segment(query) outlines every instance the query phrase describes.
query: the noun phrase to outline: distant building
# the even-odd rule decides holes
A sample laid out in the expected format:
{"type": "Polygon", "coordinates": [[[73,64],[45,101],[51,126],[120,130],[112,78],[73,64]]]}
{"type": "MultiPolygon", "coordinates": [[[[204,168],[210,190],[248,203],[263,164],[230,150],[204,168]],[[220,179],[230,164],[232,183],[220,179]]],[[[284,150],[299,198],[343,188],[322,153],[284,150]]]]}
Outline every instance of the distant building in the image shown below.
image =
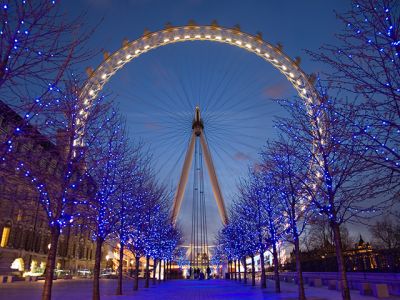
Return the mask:
{"type": "Polygon", "coordinates": [[[359,242],[355,244],[354,249],[349,250],[344,253],[348,258],[349,262],[353,267],[353,271],[357,271],[372,270],[377,268],[377,263],[376,259],[377,253],[373,249],[370,243],[364,241],[361,235],[360,236],[359,242]]]}
{"type": "MultiPolygon", "coordinates": [[[[346,249],[343,252],[345,262],[346,270],[352,272],[357,272],[372,271],[385,268],[383,263],[379,264],[378,261],[382,261],[384,258],[380,252],[372,248],[371,244],[364,241],[361,235],[358,242],[354,244],[354,248],[346,249]]],[[[332,272],[336,272],[338,268],[336,254],[334,245],[326,242],[319,248],[308,251],[301,252],[301,259],[303,271],[312,272],[318,272],[323,271],[332,272]]],[[[285,268],[289,270],[295,270],[295,256],[294,249],[291,253],[290,260],[285,268]]],[[[388,267],[387,263],[385,267],[388,267]]]]}

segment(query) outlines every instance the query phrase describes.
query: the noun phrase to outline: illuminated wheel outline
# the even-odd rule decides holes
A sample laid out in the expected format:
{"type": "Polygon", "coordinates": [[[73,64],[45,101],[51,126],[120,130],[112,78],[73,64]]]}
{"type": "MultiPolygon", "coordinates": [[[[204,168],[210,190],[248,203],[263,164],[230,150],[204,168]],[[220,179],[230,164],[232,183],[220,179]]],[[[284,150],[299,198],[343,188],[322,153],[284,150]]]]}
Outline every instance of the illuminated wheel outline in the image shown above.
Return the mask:
{"type": "MultiPolygon", "coordinates": [[[[209,41],[223,43],[244,49],[260,57],[269,63],[276,69],[285,76],[297,92],[299,97],[303,99],[307,105],[312,104],[314,100],[318,99],[318,95],[308,75],[300,68],[299,64],[286,55],[280,47],[276,47],[262,39],[260,35],[255,36],[247,33],[242,32],[239,28],[227,28],[216,25],[189,25],[175,27],[169,26],[165,29],[151,33],[147,32],[139,38],[131,42],[124,40],[123,46],[112,54],[104,52],[104,59],[96,69],[87,68],[87,72],[89,77],[82,88],[80,97],[83,101],[82,108],[79,113],[78,124],[84,124],[88,111],[93,101],[113,75],[126,64],[143,54],[153,49],[174,43],[190,41],[209,41]]],[[[81,139],[82,133],[76,142],[76,144],[84,144],[81,139]]]]}
{"type": "MultiPolygon", "coordinates": [[[[114,74],[126,64],[143,54],[153,49],[174,43],[190,41],[209,41],[223,43],[244,49],[260,57],[269,63],[276,69],[285,76],[297,92],[298,96],[303,99],[307,107],[319,100],[318,93],[313,84],[313,80],[300,67],[298,61],[294,61],[284,53],[280,47],[276,47],[269,43],[263,40],[260,34],[255,36],[241,31],[238,27],[234,28],[227,28],[216,25],[196,25],[190,24],[186,26],[169,26],[162,30],[154,32],[147,32],[139,38],[131,42],[124,40],[121,48],[111,54],[104,52],[104,59],[96,69],[87,68],[88,78],[81,90],[80,97],[83,101],[76,124],[85,124],[91,105],[106,84],[114,74]]],[[[84,145],[83,137],[84,125],[75,142],[75,145],[84,145]]],[[[229,220],[220,212],[221,218],[224,224],[229,220]]],[[[176,214],[171,217],[176,220],[176,214]]]]}

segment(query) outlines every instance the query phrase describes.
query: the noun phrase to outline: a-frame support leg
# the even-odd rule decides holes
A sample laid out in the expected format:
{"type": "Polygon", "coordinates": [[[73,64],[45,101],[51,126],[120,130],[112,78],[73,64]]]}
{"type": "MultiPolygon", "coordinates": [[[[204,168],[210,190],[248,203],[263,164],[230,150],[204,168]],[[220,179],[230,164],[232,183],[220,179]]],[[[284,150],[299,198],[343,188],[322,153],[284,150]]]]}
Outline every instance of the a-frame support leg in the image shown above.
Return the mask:
{"type": "Polygon", "coordinates": [[[228,223],[228,219],[224,202],[217,176],[215,170],[211,155],[206,141],[204,136],[204,132],[202,131],[200,135],[200,140],[202,149],[209,175],[211,183],[214,196],[216,200],[220,216],[221,216],[222,223],[225,225],[228,223]]]}
{"type": "Polygon", "coordinates": [[[177,217],[179,213],[185,190],[192,162],[192,160],[194,153],[195,142],[196,136],[193,130],[189,144],[189,147],[186,154],[179,182],[176,193],[174,199],[171,217],[173,224],[177,223],[176,222],[177,217]]]}

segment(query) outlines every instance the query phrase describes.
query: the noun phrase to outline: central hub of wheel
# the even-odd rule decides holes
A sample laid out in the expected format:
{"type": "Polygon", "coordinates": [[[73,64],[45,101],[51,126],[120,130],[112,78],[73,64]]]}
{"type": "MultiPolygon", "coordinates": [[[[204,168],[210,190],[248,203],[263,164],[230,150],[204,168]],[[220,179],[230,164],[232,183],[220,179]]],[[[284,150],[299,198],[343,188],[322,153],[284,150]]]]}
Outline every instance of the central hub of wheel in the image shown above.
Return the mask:
{"type": "Polygon", "coordinates": [[[201,118],[200,111],[200,107],[196,105],[194,118],[192,124],[192,128],[194,131],[196,135],[196,136],[200,136],[201,133],[204,128],[203,120],[201,118]]]}

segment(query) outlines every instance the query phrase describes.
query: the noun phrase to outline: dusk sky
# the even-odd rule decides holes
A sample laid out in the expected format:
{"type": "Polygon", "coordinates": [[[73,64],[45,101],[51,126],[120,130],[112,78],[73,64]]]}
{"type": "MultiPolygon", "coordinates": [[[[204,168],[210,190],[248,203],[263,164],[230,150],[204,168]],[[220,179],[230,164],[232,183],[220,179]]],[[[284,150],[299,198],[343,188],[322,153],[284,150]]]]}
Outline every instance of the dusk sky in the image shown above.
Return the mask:
{"type": "MultiPolygon", "coordinates": [[[[200,105],[204,118],[206,135],[214,161],[227,208],[235,196],[237,182],[258,159],[258,153],[267,140],[276,137],[272,118],[285,114],[272,99],[295,97],[295,91],[282,75],[266,62],[242,49],[210,42],[187,42],[165,46],[149,52],[132,61],[117,73],[107,85],[105,90],[115,101],[126,116],[132,142],[138,140],[144,141],[155,157],[154,166],[160,181],[174,191],[179,177],[191,130],[191,123],[195,106],[200,105]]],[[[132,0],[72,0],[61,3],[62,10],[74,15],[85,11],[87,24],[93,26],[99,24],[88,46],[98,51],[102,50],[112,52],[121,47],[123,39],[135,40],[141,36],[145,28],[154,31],[164,28],[165,23],[170,22],[174,25],[186,25],[191,18],[201,25],[209,24],[216,19],[221,26],[231,27],[239,23],[243,31],[253,34],[259,31],[263,33],[263,38],[272,44],[281,43],[286,54],[293,58],[299,55],[302,59],[301,66],[306,73],[321,72],[324,67],[312,61],[305,53],[304,49],[317,50],[323,43],[335,43],[334,34],[340,31],[343,25],[336,18],[334,10],[342,13],[351,5],[346,0],[330,1],[309,0],[305,1],[219,1],[198,0],[178,1],[132,0]]],[[[216,205],[212,195],[207,175],[205,179],[209,242],[221,225],[216,205]]],[[[185,232],[186,241],[190,240],[192,178],[189,179],[179,219],[185,232]]],[[[88,64],[94,68],[101,62],[102,56],[101,52],[88,64]]]]}

